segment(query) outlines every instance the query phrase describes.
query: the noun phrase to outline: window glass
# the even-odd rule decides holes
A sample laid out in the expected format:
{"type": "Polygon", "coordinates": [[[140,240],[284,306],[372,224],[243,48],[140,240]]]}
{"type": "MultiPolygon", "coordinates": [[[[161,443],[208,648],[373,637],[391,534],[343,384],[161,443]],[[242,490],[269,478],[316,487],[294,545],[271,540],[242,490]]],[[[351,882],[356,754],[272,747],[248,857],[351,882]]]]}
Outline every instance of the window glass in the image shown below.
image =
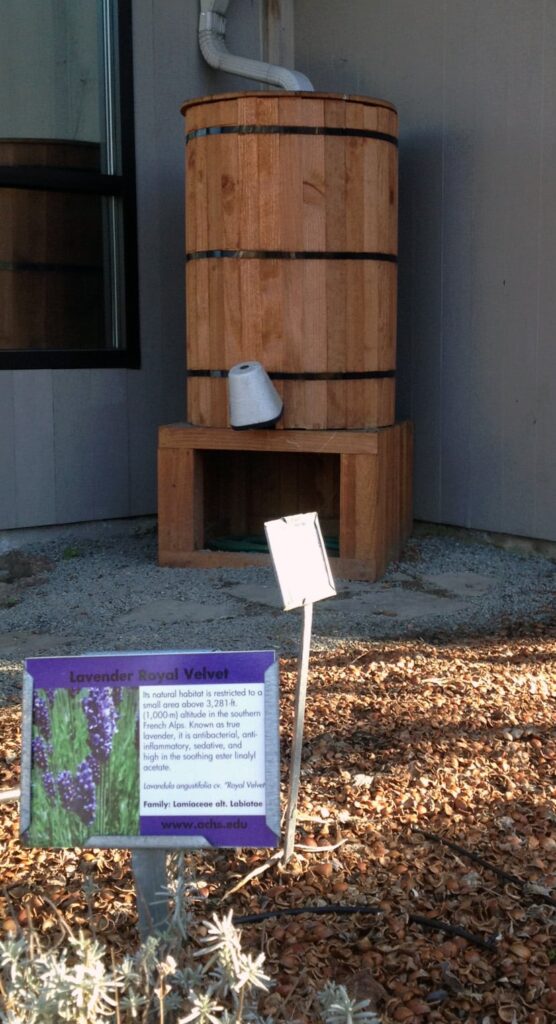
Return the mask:
{"type": "MultiPolygon", "coordinates": [[[[0,92],[7,101],[0,104],[0,367],[4,353],[86,352],[123,353],[128,347],[125,337],[134,262],[129,243],[134,237],[134,184],[130,145],[122,146],[120,104],[123,95],[118,58],[122,11],[129,15],[129,0],[1,0],[2,28],[0,35],[0,92]]],[[[125,96],[127,119],[134,120],[130,88],[125,96]]],[[[68,361],[56,365],[86,365],[68,361]]]]}

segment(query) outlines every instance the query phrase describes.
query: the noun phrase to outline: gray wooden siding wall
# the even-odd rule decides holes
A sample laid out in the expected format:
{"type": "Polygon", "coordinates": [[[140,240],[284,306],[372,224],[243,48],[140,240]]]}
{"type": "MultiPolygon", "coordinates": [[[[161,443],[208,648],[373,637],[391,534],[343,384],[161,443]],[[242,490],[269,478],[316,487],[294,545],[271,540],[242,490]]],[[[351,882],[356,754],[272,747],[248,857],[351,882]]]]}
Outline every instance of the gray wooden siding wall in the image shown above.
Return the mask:
{"type": "Polygon", "coordinates": [[[296,65],[311,77],[316,89],[376,95],[396,103],[400,116],[400,305],[398,375],[399,414],[415,420],[415,515],[424,520],[556,540],[556,2],[547,0],[295,0],[296,65]]]}
{"type": "MultiPolygon", "coordinates": [[[[179,106],[189,97],[245,87],[245,81],[215,73],[204,63],[197,46],[198,0],[133,0],[141,339],[142,365],[141,370],[0,371],[0,529],[149,514],[156,511],[156,445],[158,425],[185,418],[184,261],[183,193],[184,189],[183,124],[179,106]]],[[[229,44],[249,56],[259,56],[261,41],[259,1],[235,0],[229,28],[229,44]]]]}

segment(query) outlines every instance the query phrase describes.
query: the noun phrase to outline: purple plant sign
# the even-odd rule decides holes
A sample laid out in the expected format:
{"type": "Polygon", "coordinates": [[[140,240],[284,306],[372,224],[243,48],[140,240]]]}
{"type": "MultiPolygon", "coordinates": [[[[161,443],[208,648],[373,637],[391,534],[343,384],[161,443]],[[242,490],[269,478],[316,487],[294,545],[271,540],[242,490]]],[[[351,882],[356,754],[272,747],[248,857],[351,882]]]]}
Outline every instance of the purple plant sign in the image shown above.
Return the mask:
{"type": "MultiPolygon", "coordinates": [[[[275,847],[279,841],[278,661],[274,650],[227,652],[182,652],[93,655],[71,658],[37,658],[26,661],[27,699],[32,723],[24,772],[29,792],[22,805],[22,831],[29,829],[31,816],[31,767],[51,804],[80,822],[88,835],[85,846],[173,847],[186,846],[275,847]],[[138,692],[138,711],[133,715],[130,745],[138,787],[135,834],[117,835],[102,832],[104,819],[100,809],[108,800],[107,772],[114,759],[123,697],[128,686],[138,692]],[[56,736],[52,729],[52,710],[57,690],[66,690],[73,716],[80,714],[84,739],[72,765],[61,764],[56,756],[56,736]]],[[[118,801],[118,791],[110,795],[118,801]]]]}

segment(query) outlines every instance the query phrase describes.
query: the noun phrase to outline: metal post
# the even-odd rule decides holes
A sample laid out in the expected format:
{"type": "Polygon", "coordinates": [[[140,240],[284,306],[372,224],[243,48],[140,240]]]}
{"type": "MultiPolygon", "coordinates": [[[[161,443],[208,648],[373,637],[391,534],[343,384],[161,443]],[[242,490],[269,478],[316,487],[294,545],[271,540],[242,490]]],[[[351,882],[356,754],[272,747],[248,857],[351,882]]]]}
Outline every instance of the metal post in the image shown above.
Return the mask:
{"type": "Polygon", "coordinates": [[[134,848],[132,852],[132,867],[135,885],[139,932],[142,940],[163,931],[168,922],[169,906],[169,898],[165,897],[163,891],[167,885],[166,860],[167,851],[163,849],[144,849],[134,848]]]}
{"type": "Polygon", "coordinates": [[[295,834],[297,803],[300,778],[304,721],[313,611],[313,602],[303,605],[303,626],[301,646],[298,665],[298,672],[295,701],[295,714],[294,733],[292,746],[286,827],[284,854],[283,862],[287,864],[293,853],[295,834]]]}

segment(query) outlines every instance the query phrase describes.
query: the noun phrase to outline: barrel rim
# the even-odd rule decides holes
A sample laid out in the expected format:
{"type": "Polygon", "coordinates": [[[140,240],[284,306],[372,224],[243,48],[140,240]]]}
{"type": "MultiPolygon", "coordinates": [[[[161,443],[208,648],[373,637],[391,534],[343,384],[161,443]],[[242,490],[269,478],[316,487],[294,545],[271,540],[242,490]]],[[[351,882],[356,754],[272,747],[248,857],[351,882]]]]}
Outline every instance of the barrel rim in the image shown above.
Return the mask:
{"type": "Polygon", "coordinates": [[[243,98],[274,99],[294,99],[299,98],[332,100],[357,103],[373,107],[380,107],[391,111],[397,115],[397,108],[390,102],[382,99],[359,95],[343,93],[336,93],[305,91],[284,91],[253,90],[249,91],[234,92],[208,95],[187,100],[179,109],[183,117],[191,107],[226,101],[231,101],[243,98]]]}

